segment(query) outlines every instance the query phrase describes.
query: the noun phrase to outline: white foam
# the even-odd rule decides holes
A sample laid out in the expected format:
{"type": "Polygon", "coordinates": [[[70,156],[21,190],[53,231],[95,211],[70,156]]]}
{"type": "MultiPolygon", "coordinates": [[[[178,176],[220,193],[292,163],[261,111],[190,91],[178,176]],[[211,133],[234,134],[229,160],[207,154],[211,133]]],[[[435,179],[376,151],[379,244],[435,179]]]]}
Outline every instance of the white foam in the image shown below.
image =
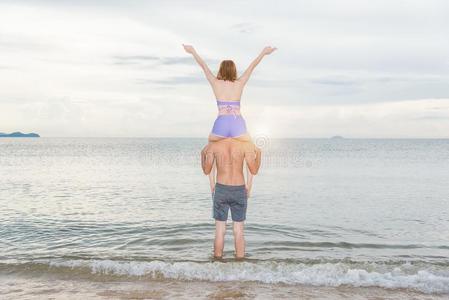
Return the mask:
{"type": "Polygon", "coordinates": [[[449,293],[449,270],[442,270],[435,272],[428,270],[419,270],[411,268],[409,264],[392,267],[385,269],[385,265],[367,264],[355,267],[342,262],[338,263],[306,264],[300,263],[259,262],[255,263],[249,262],[229,262],[225,263],[215,262],[200,263],[196,262],[167,262],[161,261],[139,262],[132,262],[105,260],[71,260],[69,261],[49,261],[50,266],[59,266],[75,268],[84,267],[89,268],[92,273],[101,274],[160,277],[172,279],[191,280],[224,281],[257,281],[265,283],[275,283],[300,284],[322,286],[333,286],[348,285],[359,287],[408,288],[427,293],[449,293]]]}

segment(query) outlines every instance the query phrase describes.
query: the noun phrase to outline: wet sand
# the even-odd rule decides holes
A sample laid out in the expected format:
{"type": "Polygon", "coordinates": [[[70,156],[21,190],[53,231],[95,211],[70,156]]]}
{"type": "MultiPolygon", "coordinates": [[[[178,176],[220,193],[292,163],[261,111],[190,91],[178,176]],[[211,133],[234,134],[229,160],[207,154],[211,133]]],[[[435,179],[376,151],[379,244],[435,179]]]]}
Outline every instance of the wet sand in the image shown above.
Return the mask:
{"type": "Polygon", "coordinates": [[[197,281],[161,280],[133,279],[129,281],[121,279],[107,278],[100,280],[81,278],[58,278],[50,276],[34,277],[30,276],[4,275],[0,278],[1,284],[0,291],[0,299],[330,299],[449,299],[449,295],[431,295],[403,289],[392,289],[339,286],[341,287],[321,287],[297,285],[273,284],[268,284],[253,282],[219,282],[197,281]]]}

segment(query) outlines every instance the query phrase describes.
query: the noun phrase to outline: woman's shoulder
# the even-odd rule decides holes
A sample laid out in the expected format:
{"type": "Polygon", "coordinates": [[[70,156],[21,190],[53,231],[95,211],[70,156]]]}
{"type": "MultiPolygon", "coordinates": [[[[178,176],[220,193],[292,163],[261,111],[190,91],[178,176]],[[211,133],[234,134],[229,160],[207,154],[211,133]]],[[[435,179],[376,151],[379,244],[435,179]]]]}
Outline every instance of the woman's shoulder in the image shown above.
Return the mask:
{"type": "Polygon", "coordinates": [[[233,81],[220,79],[216,78],[215,82],[222,85],[241,85],[242,82],[238,78],[234,80],[233,81]]]}

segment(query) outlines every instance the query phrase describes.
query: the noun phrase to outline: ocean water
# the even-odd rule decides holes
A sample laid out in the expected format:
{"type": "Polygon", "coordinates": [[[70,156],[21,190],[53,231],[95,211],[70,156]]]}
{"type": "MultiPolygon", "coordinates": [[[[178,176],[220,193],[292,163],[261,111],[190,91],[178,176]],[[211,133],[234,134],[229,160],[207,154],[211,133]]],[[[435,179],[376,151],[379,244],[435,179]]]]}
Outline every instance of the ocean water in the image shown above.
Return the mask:
{"type": "MultiPolygon", "coordinates": [[[[67,289],[67,280],[90,285],[92,291],[99,288],[92,283],[127,282],[130,286],[146,283],[159,288],[151,298],[171,297],[170,287],[189,284],[200,291],[209,289],[209,297],[217,296],[215,289],[219,283],[230,297],[242,297],[232,292],[232,286],[245,284],[250,291],[245,297],[258,295],[257,288],[274,293],[290,290],[294,299],[312,287],[318,287],[326,295],[338,293],[344,297],[363,287],[387,293],[415,293],[422,296],[449,297],[449,140],[427,139],[262,139],[257,141],[263,152],[260,173],[255,177],[252,196],[249,200],[245,229],[247,260],[235,262],[231,225],[229,221],[223,262],[212,261],[214,222],[211,216],[212,203],[207,176],[203,175],[200,165],[200,152],[207,139],[167,138],[1,138],[0,146],[0,279],[9,283],[0,288],[0,298],[31,297],[37,288],[56,281],[61,282],[57,291],[46,290],[46,294],[60,293],[67,289]],[[30,279],[39,280],[34,287],[29,285],[30,279]]],[[[91,294],[100,297],[124,297],[130,294],[107,294],[91,294]]]]}

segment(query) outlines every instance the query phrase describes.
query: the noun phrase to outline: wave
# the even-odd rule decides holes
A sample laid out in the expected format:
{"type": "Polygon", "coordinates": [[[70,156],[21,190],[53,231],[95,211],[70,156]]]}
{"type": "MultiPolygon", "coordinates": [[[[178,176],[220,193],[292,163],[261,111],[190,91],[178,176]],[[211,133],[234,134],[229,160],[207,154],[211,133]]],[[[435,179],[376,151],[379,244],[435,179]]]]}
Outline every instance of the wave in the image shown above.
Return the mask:
{"type": "Polygon", "coordinates": [[[0,263],[0,270],[7,268],[30,272],[33,268],[41,272],[45,270],[51,272],[65,272],[69,269],[75,273],[85,273],[98,275],[138,277],[145,277],[149,279],[163,279],[211,281],[253,281],[274,284],[280,283],[287,284],[298,284],[320,286],[337,286],[346,285],[356,287],[379,287],[392,289],[405,288],[431,294],[449,294],[449,270],[447,266],[436,268],[432,266],[422,267],[424,266],[408,263],[395,264],[371,262],[349,262],[345,261],[335,262],[308,263],[268,261],[256,261],[205,262],[183,261],[173,262],[157,260],[149,261],[126,261],[91,259],[93,260],[50,260],[37,262],[17,263],[0,263]]]}

